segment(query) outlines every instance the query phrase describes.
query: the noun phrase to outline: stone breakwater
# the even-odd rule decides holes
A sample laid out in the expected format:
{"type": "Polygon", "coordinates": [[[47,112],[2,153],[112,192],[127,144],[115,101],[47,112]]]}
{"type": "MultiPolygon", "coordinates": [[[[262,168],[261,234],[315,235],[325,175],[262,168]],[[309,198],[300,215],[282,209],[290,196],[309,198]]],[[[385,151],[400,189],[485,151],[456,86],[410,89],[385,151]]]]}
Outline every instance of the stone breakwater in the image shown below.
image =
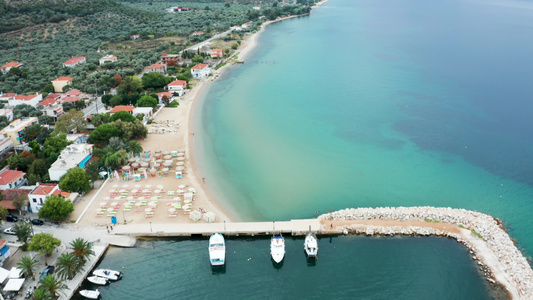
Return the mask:
{"type": "Polygon", "coordinates": [[[517,248],[509,236],[503,229],[500,221],[487,214],[461,209],[426,207],[386,207],[382,208],[367,208],[347,209],[320,215],[319,220],[353,221],[353,226],[346,226],[345,233],[352,229],[354,233],[370,235],[391,235],[395,234],[410,235],[434,235],[451,237],[462,243],[475,254],[474,259],[480,259],[478,263],[486,265],[490,270],[494,279],[506,289],[514,299],[533,299],[533,272],[526,259],[517,248]],[[413,221],[442,222],[458,226],[460,234],[445,230],[415,226],[381,226],[377,225],[357,226],[357,220],[380,220],[413,221]]]}

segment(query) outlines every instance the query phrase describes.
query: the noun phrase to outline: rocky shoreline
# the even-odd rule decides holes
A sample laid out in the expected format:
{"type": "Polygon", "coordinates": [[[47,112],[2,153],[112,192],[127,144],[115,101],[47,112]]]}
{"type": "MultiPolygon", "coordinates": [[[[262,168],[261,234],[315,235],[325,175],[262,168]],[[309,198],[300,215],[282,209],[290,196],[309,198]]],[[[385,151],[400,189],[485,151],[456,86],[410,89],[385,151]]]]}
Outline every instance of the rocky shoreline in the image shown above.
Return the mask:
{"type": "Polygon", "coordinates": [[[370,235],[401,235],[442,236],[453,238],[464,245],[469,249],[480,266],[487,276],[489,281],[493,283],[497,282],[507,290],[513,299],[533,299],[533,271],[525,258],[502,227],[501,221],[483,213],[461,209],[426,207],[384,207],[382,208],[352,208],[329,213],[319,216],[319,220],[354,221],[353,225],[344,227],[344,234],[351,233],[370,235]],[[358,226],[356,220],[380,220],[413,221],[439,222],[459,226],[460,233],[417,226],[390,226],[370,225],[358,226]]]}

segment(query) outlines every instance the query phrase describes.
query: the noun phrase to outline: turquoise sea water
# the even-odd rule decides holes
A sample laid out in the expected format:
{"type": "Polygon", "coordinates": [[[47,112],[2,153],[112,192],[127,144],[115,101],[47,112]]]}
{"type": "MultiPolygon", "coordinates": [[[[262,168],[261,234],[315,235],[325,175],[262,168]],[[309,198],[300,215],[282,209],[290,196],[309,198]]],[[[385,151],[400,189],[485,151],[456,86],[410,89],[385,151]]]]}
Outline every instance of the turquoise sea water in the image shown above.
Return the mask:
{"type": "Polygon", "coordinates": [[[213,270],[208,263],[207,239],[140,241],[135,249],[110,249],[98,267],[121,270],[125,273],[122,279],[102,288],[87,283],[81,288],[88,289],[99,288],[103,299],[301,299],[494,299],[488,292],[487,281],[480,276],[466,249],[453,240],[442,238],[409,238],[403,237],[369,238],[354,236],[330,238],[320,238],[319,258],[315,263],[307,262],[303,249],[303,238],[286,238],[286,254],[282,266],[273,265],[269,252],[269,238],[255,238],[251,239],[233,238],[227,241],[226,268],[213,270]]]}
{"type": "Polygon", "coordinates": [[[436,1],[369,1],[331,0],[326,6],[315,9],[311,15],[270,25],[260,37],[253,55],[214,82],[207,94],[195,129],[203,153],[200,158],[208,183],[236,217],[245,220],[282,220],[315,216],[316,211],[324,212],[352,207],[401,206],[447,206],[481,211],[502,219],[527,255],[533,254],[533,237],[529,234],[533,221],[530,215],[533,208],[533,165],[531,135],[533,131],[533,38],[533,3],[522,1],[470,1],[466,0],[436,1]]]}

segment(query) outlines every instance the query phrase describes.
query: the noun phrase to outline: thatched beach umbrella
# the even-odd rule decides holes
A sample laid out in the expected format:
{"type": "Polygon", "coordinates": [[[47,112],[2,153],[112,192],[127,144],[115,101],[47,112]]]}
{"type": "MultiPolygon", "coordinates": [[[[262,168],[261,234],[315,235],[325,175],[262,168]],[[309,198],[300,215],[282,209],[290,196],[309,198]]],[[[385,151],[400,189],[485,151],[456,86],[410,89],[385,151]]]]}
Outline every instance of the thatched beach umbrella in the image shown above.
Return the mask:
{"type": "Polygon", "coordinates": [[[186,159],[183,157],[178,157],[177,160],[179,161],[183,161],[186,159]]]}
{"type": "Polygon", "coordinates": [[[183,166],[177,166],[176,169],[178,171],[182,171],[186,168],[183,166]]]}
{"type": "Polygon", "coordinates": [[[172,166],[172,162],[167,161],[163,163],[163,166],[168,167],[172,166]]]}
{"type": "Polygon", "coordinates": [[[173,158],[169,155],[166,155],[162,158],[166,160],[170,160],[173,158]]]}
{"type": "Polygon", "coordinates": [[[144,168],[148,168],[149,167],[149,163],[147,162],[142,162],[141,161],[140,166],[144,168]]]}
{"type": "Polygon", "coordinates": [[[128,159],[128,162],[132,163],[136,161],[137,159],[134,157],[132,157],[128,159]]]}
{"type": "Polygon", "coordinates": [[[164,150],[163,153],[163,155],[169,155],[170,153],[170,151],[168,150],[164,150]]]}
{"type": "Polygon", "coordinates": [[[132,167],[136,169],[139,167],[139,163],[135,162],[131,164],[131,168],[132,167]]]}
{"type": "Polygon", "coordinates": [[[169,168],[163,168],[162,171],[164,172],[168,172],[169,170],[169,168]]]}
{"type": "Polygon", "coordinates": [[[155,162],[160,164],[164,161],[162,159],[157,159],[155,162]]]}
{"type": "Polygon", "coordinates": [[[185,153],[181,152],[183,153],[178,153],[177,156],[180,157],[181,157],[185,155],[185,153]]]}
{"type": "Polygon", "coordinates": [[[182,161],[178,162],[175,164],[178,166],[183,166],[185,163],[182,161]]]}

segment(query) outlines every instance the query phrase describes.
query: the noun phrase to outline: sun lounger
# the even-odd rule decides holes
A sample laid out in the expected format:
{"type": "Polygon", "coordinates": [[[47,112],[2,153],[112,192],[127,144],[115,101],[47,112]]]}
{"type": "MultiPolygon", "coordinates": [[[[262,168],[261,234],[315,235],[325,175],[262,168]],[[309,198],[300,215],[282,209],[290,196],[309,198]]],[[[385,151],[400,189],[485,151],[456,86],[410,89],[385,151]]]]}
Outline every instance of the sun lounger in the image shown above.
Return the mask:
{"type": "Polygon", "coordinates": [[[175,214],[170,214],[169,217],[177,217],[177,215],[175,214]]]}
{"type": "Polygon", "coordinates": [[[154,216],[152,215],[148,215],[148,214],[144,216],[147,218],[151,218],[154,216]]]}
{"type": "Polygon", "coordinates": [[[137,212],[141,212],[144,210],[140,208],[138,208],[134,210],[137,212]]]}

